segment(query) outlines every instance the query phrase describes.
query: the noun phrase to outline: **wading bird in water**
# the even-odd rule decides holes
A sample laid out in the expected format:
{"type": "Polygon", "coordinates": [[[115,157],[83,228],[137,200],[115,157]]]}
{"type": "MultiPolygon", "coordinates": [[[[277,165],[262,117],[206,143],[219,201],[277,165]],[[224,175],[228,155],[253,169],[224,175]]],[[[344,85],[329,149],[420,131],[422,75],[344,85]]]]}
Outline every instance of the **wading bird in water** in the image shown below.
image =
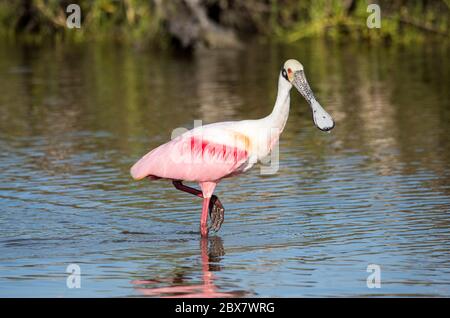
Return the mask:
{"type": "Polygon", "coordinates": [[[200,230],[203,237],[207,236],[209,229],[216,231],[220,229],[224,219],[224,208],[217,196],[212,195],[217,184],[221,179],[239,174],[247,171],[258,161],[269,155],[285,126],[288,117],[290,104],[290,90],[294,85],[311,107],[314,124],[322,131],[330,131],[335,125],[333,119],[321,106],[316,100],[312,91],[306,79],[303,66],[297,60],[291,59],[284,63],[279,76],[277,97],[272,113],[262,119],[222,122],[197,127],[152,150],[132,166],[131,175],[136,181],[147,177],[151,179],[166,179],[171,180],[176,189],[195,195],[203,199],[203,203],[200,224],[200,230]],[[183,181],[199,183],[201,190],[184,185],[183,181]],[[208,227],[208,212],[211,220],[208,227]]]}

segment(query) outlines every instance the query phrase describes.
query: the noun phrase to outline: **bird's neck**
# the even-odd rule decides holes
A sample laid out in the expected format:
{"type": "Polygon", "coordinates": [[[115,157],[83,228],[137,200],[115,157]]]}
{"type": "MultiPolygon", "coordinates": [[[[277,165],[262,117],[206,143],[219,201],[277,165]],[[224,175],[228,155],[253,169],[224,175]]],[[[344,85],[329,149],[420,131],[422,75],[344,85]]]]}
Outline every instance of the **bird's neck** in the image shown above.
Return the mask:
{"type": "Polygon", "coordinates": [[[278,84],[278,91],[276,101],[272,113],[265,118],[269,122],[270,128],[274,128],[278,129],[280,134],[283,130],[285,126],[286,122],[288,118],[290,105],[290,92],[292,85],[283,78],[280,73],[278,84]]]}

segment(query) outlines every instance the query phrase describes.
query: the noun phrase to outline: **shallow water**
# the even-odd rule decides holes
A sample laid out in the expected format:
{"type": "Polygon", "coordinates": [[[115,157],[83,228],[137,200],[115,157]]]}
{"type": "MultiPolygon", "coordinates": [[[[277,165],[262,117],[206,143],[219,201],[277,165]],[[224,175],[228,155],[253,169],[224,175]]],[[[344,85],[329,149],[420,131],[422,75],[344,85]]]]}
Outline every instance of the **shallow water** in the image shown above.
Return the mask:
{"type": "Polygon", "coordinates": [[[97,297],[122,296],[287,296],[450,295],[450,108],[448,48],[429,46],[410,48],[372,48],[350,45],[337,46],[319,42],[307,42],[291,46],[251,46],[245,50],[201,53],[191,56],[158,55],[110,46],[56,47],[43,49],[0,46],[0,296],[97,297]],[[336,119],[336,128],[328,135],[313,126],[307,103],[293,91],[290,116],[280,142],[280,168],[276,175],[261,176],[258,166],[245,175],[222,181],[216,191],[225,207],[225,222],[220,232],[202,241],[198,233],[201,204],[199,199],[174,189],[168,181],[133,182],[128,174],[129,167],[148,150],[170,139],[171,130],[178,127],[192,127],[196,119],[206,122],[264,117],[271,111],[276,94],[276,82],[282,61],[291,57],[298,58],[305,66],[306,74],[318,100],[336,119]],[[75,263],[81,268],[81,288],[68,289],[66,267],[75,263]],[[368,264],[380,265],[381,271],[381,288],[367,288],[368,264]]]}

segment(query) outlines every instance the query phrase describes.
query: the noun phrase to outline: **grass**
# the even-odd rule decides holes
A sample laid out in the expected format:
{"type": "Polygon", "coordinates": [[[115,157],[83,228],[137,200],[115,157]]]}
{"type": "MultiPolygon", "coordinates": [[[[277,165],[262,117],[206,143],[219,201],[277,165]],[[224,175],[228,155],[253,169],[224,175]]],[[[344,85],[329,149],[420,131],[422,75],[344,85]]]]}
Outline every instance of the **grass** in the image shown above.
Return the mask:
{"type": "MultiPolygon", "coordinates": [[[[344,39],[361,40],[373,42],[417,43],[432,39],[448,43],[450,0],[429,1],[425,0],[407,1],[402,0],[378,1],[381,8],[381,29],[369,29],[366,24],[368,15],[367,6],[372,1],[358,0],[341,1],[337,0],[262,0],[202,0],[201,5],[212,21],[241,35],[284,42],[295,42],[307,37],[324,37],[337,40],[344,39]]],[[[174,36],[169,27],[175,13],[184,7],[189,0],[166,1],[156,0],[82,0],[76,1],[54,0],[23,0],[12,2],[8,0],[0,0],[0,37],[27,42],[40,43],[47,41],[70,42],[103,41],[112,41],[139,46],[148,46],[160,48],[170,48],[174,36]],[[71,2],[79,3],[82,13],[82,27],[78,29],[68,29],[65,25],[66,14],[64,8],[71,2]]]]}

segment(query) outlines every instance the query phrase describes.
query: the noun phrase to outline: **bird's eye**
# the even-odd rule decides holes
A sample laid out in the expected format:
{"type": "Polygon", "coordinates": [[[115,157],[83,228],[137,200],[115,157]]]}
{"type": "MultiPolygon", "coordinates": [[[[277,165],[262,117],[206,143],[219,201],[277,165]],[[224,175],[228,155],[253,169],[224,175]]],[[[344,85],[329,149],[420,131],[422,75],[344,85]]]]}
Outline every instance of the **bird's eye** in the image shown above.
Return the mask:
{"type": "Polygon", "coordinates": [[[286,71],[284,68],[282,71],[282,76],[287,80],[288,80],[286,71]]]}

